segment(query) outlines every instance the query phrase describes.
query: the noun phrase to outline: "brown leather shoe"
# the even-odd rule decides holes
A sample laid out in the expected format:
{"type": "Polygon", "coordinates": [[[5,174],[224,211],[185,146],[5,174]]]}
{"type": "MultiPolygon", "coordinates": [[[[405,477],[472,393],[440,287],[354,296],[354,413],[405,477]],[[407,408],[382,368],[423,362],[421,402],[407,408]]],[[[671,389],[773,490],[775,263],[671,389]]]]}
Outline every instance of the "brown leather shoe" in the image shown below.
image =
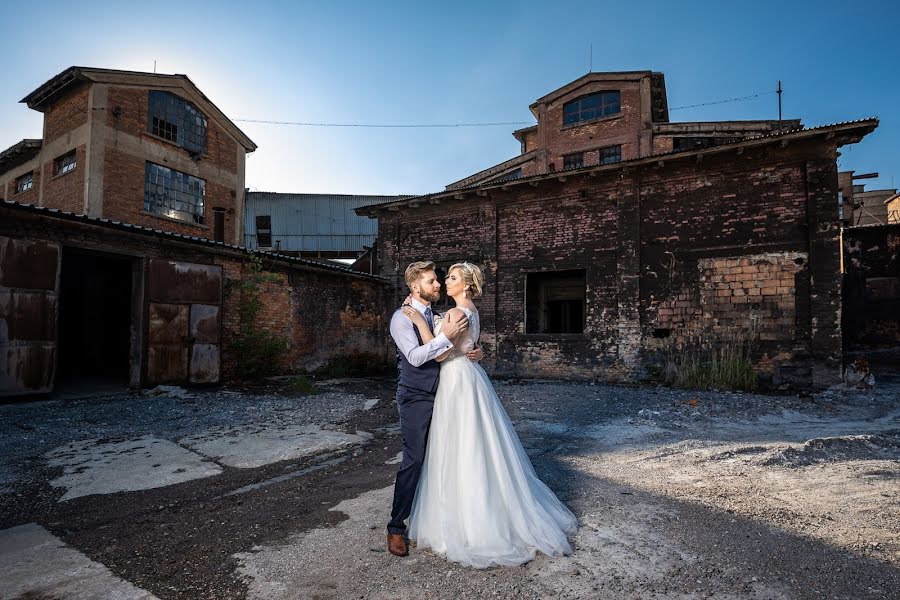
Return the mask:
{"type": "Polygon", "coordinates": [[[408,547],[405,538],[403,534],[393,534],[389,533],[387,536],[387,544],[389,552],[394,555],[403,557],[408,555],[408,547]]]}

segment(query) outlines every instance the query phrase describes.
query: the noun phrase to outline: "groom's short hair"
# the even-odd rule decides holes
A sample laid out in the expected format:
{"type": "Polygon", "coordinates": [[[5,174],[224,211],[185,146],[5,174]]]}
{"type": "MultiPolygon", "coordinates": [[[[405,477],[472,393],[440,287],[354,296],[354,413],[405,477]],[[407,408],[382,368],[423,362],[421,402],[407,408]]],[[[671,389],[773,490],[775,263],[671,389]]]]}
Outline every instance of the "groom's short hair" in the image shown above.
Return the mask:
{"type": "Polygon", "coordinates": [[[405,282],[410,289],[412,288],[412,284],[416,282],[423,272],[436,269],[435,263],[431,261],[420,261],[411,263],[406,269],[405,274],[405,282]]]}

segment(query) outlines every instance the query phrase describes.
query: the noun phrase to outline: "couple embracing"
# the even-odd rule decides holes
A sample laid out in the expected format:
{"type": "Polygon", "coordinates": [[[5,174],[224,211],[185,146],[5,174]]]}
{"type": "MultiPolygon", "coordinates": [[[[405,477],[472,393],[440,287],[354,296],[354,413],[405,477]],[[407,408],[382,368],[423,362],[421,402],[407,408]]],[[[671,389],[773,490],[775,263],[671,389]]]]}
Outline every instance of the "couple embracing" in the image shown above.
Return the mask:
{"type": "Polygon", "coordinates": [[[399,378],[397,396],[403,444],[403,459],[396,478],[391,519],[388,525],[388,549],[393,555],[407,556],[407,537],[455,562],[480,568],[495,565],[518,565],[533,559],[537,551],[554,557],[572,552],[566,536],[575,530],[576,518],[537,476],[488,377],[478,362],[484,356],[479,346],[480,318],[473,300],[481,295],[484,278],[478,266],[464,262],[451,266],[446,276],[446,292],[457,304],[440,319],[430,306],[440,298],[440,285],[432,262],[415,262],[406,269],[405,280],[411,294],[391,319],[390,330],[398,350],[399,378]]]}

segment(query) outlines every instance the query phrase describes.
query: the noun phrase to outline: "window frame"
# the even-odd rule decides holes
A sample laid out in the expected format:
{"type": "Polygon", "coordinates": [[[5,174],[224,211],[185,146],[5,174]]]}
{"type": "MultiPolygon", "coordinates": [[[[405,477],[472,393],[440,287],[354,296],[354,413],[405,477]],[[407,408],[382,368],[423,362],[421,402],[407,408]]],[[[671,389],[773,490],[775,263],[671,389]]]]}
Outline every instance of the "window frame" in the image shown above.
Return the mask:
{"type": "Polygon", "coordinates": [[[576,152],[563,155],[563,170],[566,170],[582,168],[584,167],[584,152],[576,152]],[[574,162],[574,164],[566,164],[569,162],[574,162]]]}
{"type": "Polygon", "coordinates": [[[148,213],[177,221],[189,225],[206,226],[206,180],[151,161],[146,161],[145,173],[144,210],[148,213]],[[180,180],[180,189],[165,186],[167,181],[173,181],[180,180]],[[190,219],[178,216],[177,212],[191,217],[190,219]],[[199,210],[184,210],[185,205],[199,210]],[[157,177],[150,177],[155,168],[157,177]],[[164,197],[166,201],[158,201],[159,197],[164,197]],[[199,199],[199,202],[192,202],[191,198],[199,199]],[[152,197],[158,198],[154,203],[152,197]]]}
{"type": "Polygon", "coordinates": [[[256,215],[254,221],[256,236],[257,248],[273,248],[272,240],[271,215],[256,215]],[[266,219],[267,221],[268,227],[260,228],[260,219],[266,219]],[[262,243],[262,235],[268,236],[268,244],[262,243]]]}
{"type": "Polygon", "coordinates": [[[563,110],[562,127],[574,126],[602,119],[614,117],[621,114],[621,90],[602,90],[581,96],[563,104],[563,110]],[[598,99],[596,107],[592,101],[588,106],[584,106],[586,101],[591,101],[595,98],[598,99]],[[607,96],[611,97],[615,94],[615,101],[609,100],[607,96]],[[573,109],[570,107],[578,107],[573,109]]]}
{"type": "Polygon", "coordinates": [[[77,166],[77,157],[76,150],[74,149],[61,155],[54,159],[53,163],[54,177],[62,176],[76,170],[77,166]],[[66,161],[71,157],[71,161],[66,161]]]}
{"type": "Polygon", "coordinates": [[[171,92],[160,90],[150,90],[148,94],[147,107],[147,131],[150,135],[177,145],[195,157],[206,155],[209,126],[209,119],[196,105],[171,92]]]}
{"type": "Polygon", "coordinates": [[[29,191],[34,188],[34,179],[35,171],[33,170],[18,176],[15,180],[15,194],[21,194],[29,191]],[[26,186],[23,190],[22,183],[27,177],[28,181],[27,188],[26,186]]]}
{"type": "Polygon", "coordinates": [[[601,165],[614,164],[622,161],[622,147],[620,143],[616,145],[606,146],[598,149],[598,164],[601,165]],[[604,156],[605,152],[610,150],[614,150],[617,157],[613,160],[609,160],[604,156]]]}

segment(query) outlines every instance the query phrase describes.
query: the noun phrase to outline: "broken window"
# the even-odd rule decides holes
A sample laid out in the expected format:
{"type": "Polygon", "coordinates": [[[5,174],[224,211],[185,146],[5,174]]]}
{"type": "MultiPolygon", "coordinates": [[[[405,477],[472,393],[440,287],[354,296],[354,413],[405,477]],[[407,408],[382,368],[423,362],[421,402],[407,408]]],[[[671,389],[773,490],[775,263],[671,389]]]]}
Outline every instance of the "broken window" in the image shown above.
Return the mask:
{"type": "Polygon", "coordinates": [[[583,153],[579,152],[578,153],[574,153],[563,156],[563,161],[564,169],[571,169],[580,168],[584,166],[584,157],[583,153]]]}
{"type": "Polygon", "coordinates": [[[74,170],[77,166],[76,159],[76,154],[75,150],[73,150],[59,157],[54,160],[54,175],[61,175],[74,170]]]}
{"type": "Polygon", "coordinates": [[[149,212],[192,223],[201,224],[205,223],[205,180],[147,161],[146,166],[144,209],[149,212]]]}
{"type": "Polygon", "coordinates": [[[271,215],[258,215],[255,219],[257,242],[258,247],[263,248],[268,248],[272,246],[271,225],[271,215]]]}
{"type": "Polygon", "coordinates": [[[570,270],[549,272],[529,273],[526,280],[526,333],[583,333],[584,329],[586,295],[585,270],[570,270]]]}
{"type": "Polygon", "coordinates": [[[34,176],[34,172],[32,171],[21,176],[16,179],[16,188],[15,186],[16,193],[22,193],[27,191],[33,188],[34,176]]]}
{"type": "Polygon", "coordinates": [[[716,146],[720,141],[719,139],[712,137],[675,137],[673,140],[673,151],[686,151],[716,146]]]}
{"type": "Polygon", "coordinates": [[[616,163],[621,161],[621,145],[616,145],[614,146],[604,147],[599,150],[599,164],[609,164],[616,163]]]}
{"type": "Polygon", "coordinates": [[[156,91],[149,91],[148,131],[152,134],[178,144],[193,155],[198,156],[205,151],[206,145],[207,119],[194,105],[168,92],[156,91]]]}
{"type": "Polygon", "coordinates": [[[619,91],[606,91],[588,95],[566,103],[563,109],[564,116],[563,125],[569,125],[617,114],[621,111],[619,91]]]}

